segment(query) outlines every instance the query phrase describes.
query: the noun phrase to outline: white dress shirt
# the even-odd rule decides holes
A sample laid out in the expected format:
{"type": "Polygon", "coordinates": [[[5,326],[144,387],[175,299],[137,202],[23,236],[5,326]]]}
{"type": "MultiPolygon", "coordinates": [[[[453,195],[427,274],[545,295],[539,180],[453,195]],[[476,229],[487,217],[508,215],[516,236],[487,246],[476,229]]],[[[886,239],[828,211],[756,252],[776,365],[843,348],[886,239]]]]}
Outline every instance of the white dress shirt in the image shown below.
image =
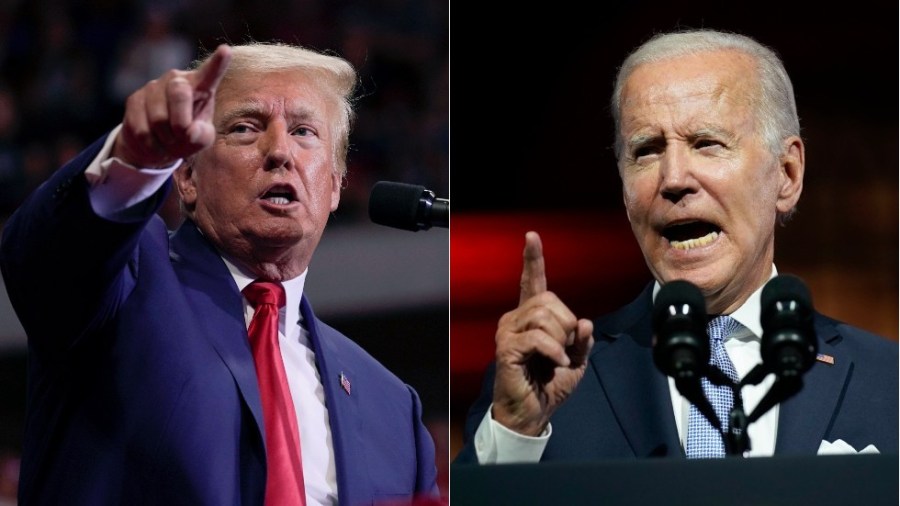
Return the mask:
{"type": "MultiPolygon", "coordinates": [[[[483,464],[538,462],[552,434],[552,427],[550,423],[541,435],[534,437],[518,434],[492,419],[490,407],[476,430],[474,442],[478,461],[483,464]]],[[[726,351],[731,359],[740,378],[744,377],[754,366],[762,362],[760,353],[761,325],[759,321],[761,286],[731,316],[743,325],[724,339],[726,351]]],[[[777,432],[778,408],[777,404],[747,428],[752,448],[745,456],[773,456],[777,432]]],[[[683,449],[686,441],[690,403],[678,392],[673,379],[669,377],[669,388],[678,435],[683,449]]],[[[758,404],[775,380],[774,374],[770,374],[758,385],[747,385],[741,391],[745,410],[748,416],[758,404]]],[[[654,284],[653,295],[654,300],[660,288],[659,282],[654,284]]],[[[773,264],[770,278],[778,274],[773,264]]]]}
{"type": "MultiPolygon", "coordinates": [[[[309,333],[300,314],[300,306],[307,270],[298,277],[282,282],[286,297],[286,305],[279,310],[279,344],[299,427],[301,452],[305,489],[308,505],[337,505],[337,486],[335,460],[324,390],[315,361],[315,355],[309,340],[309,333]]],[[[253,277],[243,272],[234,264],[223,257],[240,292],[253,281],[253,277]]],[[[246,325],[248,328],[255,309],[242,297],[246,325]]]]}
{"type": "MultiPolygon", "coordinates": [[[[760,320],[760,299],[762,287],[760,287],[735,311],[729,315],[743,325],[726,337],[723,342],[727,353],[734,366],[739,378],[743,379],[756,365],[761,363],[760,347],[762,331],[760,320]]],[[[773,456],[777,432],[777,422],[779,406],[776,405],[748,427],[748,433],[751,443],[751,450],[745,456],[773,456]]],[[[682,448],[685,448],[690,407],[690,402],[678,392],[673,378],[669,377],[669,384],[676,424],[682,448]]],[[[749,416],[775,381],[775,374],[769,374],[760,384],[744,386],[741,390],[745,413],[749,416]]],[[[661,287],[657,282],[654,287],[653,300],[661,287]]],[[[777,270],[773,264],[770,279],[777,275],[777,270]]]]}
{"type": "MultiPolygon", "coordinates": [[[[307,270],[299,276],[281,283],[285,289],[286,305],[279,311],[279,345],[298,422],[307,505],[338,505],[335,459],[324,391],[309,339],[309,333],[302,321],[300,306],[307,270]]],[[[147,199],[159,190],[181,163],[181,159],[162,169],[135,168],[110,156],[114,141],[122,125],[110,133],[104,145],[85,173],[90,186],[89,199],[94,212],[105,219],[122,222],[143,220],[153,209],[147,199]]],[[[234,263],[223,257],[239,291],[255,279],[241,271],[234,263]]],[[[254,310],[243,297],[245,324],[249,326],[254,310]]]]}

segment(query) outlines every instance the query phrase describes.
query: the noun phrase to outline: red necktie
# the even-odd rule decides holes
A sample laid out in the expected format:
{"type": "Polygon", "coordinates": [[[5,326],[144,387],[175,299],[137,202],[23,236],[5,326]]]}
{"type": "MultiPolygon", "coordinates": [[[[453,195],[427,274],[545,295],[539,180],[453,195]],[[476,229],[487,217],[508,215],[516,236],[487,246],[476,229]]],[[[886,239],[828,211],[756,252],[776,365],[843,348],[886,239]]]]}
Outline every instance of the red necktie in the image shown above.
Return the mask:
{"type": "Polygon", "coordinates": [[[248,333],[256,368],[264,418],[267,467],[265,498],[265,506],[286,506],[305,505],[305,501],[298,426],[278,341],[278,309],[286,304],[283,287],[278,283],[256,281],[250,284],[242,292],[255,311],[248,329],[248,333]]]}

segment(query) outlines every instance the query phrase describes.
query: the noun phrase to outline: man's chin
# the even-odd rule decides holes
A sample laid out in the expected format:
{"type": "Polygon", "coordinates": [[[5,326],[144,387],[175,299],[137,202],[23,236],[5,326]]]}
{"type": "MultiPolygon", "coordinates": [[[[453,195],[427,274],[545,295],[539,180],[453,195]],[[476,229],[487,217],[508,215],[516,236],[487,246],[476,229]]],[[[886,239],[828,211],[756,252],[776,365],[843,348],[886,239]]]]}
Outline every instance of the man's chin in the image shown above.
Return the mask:
{"type": "Polygon", "coordinates": [[[265,223],[260,223],[252,230],[245,234],[249,241],[256,246],[267,248],[280,247],[292,247],[298,245],[303,241],[304,237],[308,237],[311,234],[306,234],[301,226],[292,220],[286,223],[284,222],[289,220],[265,220],[265,223]]]}
{"type": "Polygon", "coordinates": [[[663,282],[670,282],[676,280],[683,280],[691,283],[698,287],[705,297],[709,297],[721,291],[722,287],[726,285],[730,277],[726,274],[710,265],[705,266],[698,266],[691,268],[666,268],[661,270],[663,282]]]}
{"type": "Polygon", "coordinates": [[[666,281],[681,280],[688,281],[696,286],[703,295],[706,303],[707,314],[729,314],[738,308],[744,301],[749,293],[745,293],[740,286],[734,285],[734,275],[725,273],[713,273],[698,271],[677,271],[669,274],[666,281]]]}

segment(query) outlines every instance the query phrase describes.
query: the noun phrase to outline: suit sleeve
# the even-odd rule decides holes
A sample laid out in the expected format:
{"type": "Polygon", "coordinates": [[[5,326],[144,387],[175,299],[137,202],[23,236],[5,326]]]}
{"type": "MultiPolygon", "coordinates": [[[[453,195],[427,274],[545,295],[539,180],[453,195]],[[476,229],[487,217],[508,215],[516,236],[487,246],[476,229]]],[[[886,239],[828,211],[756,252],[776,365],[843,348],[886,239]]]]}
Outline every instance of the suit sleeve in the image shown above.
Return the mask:
{"type": "Polygon", "coordinates": [[[439,491],[437,485],[437,473],[435,457],[435,444],[431,434],[422,422],[422,409],[421,402],[415,390],[407,385],[413,404],[413,423],[415,428],[417,468],[416,489],[417,494],[437,496],[439,491]]]}
{"type": "MultiPolygon", "coordinates": [[[[100,151],[106,138],[102,137],[55,173],[32,194],[7,222],[0,244],[0,265],[11,301],[29,337],[30,346],[48,352],[61,353],[73,346],[84,335],[104,324],[133,287],[137,272],[138,240],[156,210],[162,204],[171,184],[167,183],[149,199],[147,216],[142,220],[126,223],[117,223],[98,216],[92,209],[85,171],[100,151]]],[[[160,234],[166,234],[161,222],[157,228],[160,234]]]]}
{"type": "Polygon", "coordinates": [[[480,394],[469,410],[466,418],[464,430],[464,446],[454,461],[454,463],[465,464],[474,464],[478,463],[477,454],[475,448],[475,434],[479,426],[492,403],[493,395],[493,387],[495,371],[495,364],[492,362],[486,371],[480,394]]]}

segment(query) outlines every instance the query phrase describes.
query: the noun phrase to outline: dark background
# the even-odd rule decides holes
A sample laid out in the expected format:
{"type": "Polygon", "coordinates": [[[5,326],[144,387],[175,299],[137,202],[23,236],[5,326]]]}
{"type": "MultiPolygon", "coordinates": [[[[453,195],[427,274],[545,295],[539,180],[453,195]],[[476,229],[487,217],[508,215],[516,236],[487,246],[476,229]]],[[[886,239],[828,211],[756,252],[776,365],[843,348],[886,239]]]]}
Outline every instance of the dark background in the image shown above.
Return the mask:
{"type": "Polygon", "coordinates": [[[452,456],[460,449],[462,419],[480,385],[483,369],[492,358],[497,318],[516,305],[524,233],[532,228],[543,234],[549,286],[581,317],[593,318],[631,301],[651,278],[626,221],[613,150],[613,126],[608,104],[617,67],[629,52],[657,31],[704,27],[744,33],[777,50],[793,80],[806,150],[805,186],[796,217],[786,228],[777,230],[775,262],[780,272],[796,273],[808,283],[818,310],[889,338],[897,340],[898,218],[898,61],[897,6],[895,2],[851,2],[832,7],[795,2],[619,2],[596,4],[563,1],[526,8],[477,8],[454,28],[457,70],[453,91],[456,141],[452,144],[454,205],[451,240],[451,384],[452,456]]]}

